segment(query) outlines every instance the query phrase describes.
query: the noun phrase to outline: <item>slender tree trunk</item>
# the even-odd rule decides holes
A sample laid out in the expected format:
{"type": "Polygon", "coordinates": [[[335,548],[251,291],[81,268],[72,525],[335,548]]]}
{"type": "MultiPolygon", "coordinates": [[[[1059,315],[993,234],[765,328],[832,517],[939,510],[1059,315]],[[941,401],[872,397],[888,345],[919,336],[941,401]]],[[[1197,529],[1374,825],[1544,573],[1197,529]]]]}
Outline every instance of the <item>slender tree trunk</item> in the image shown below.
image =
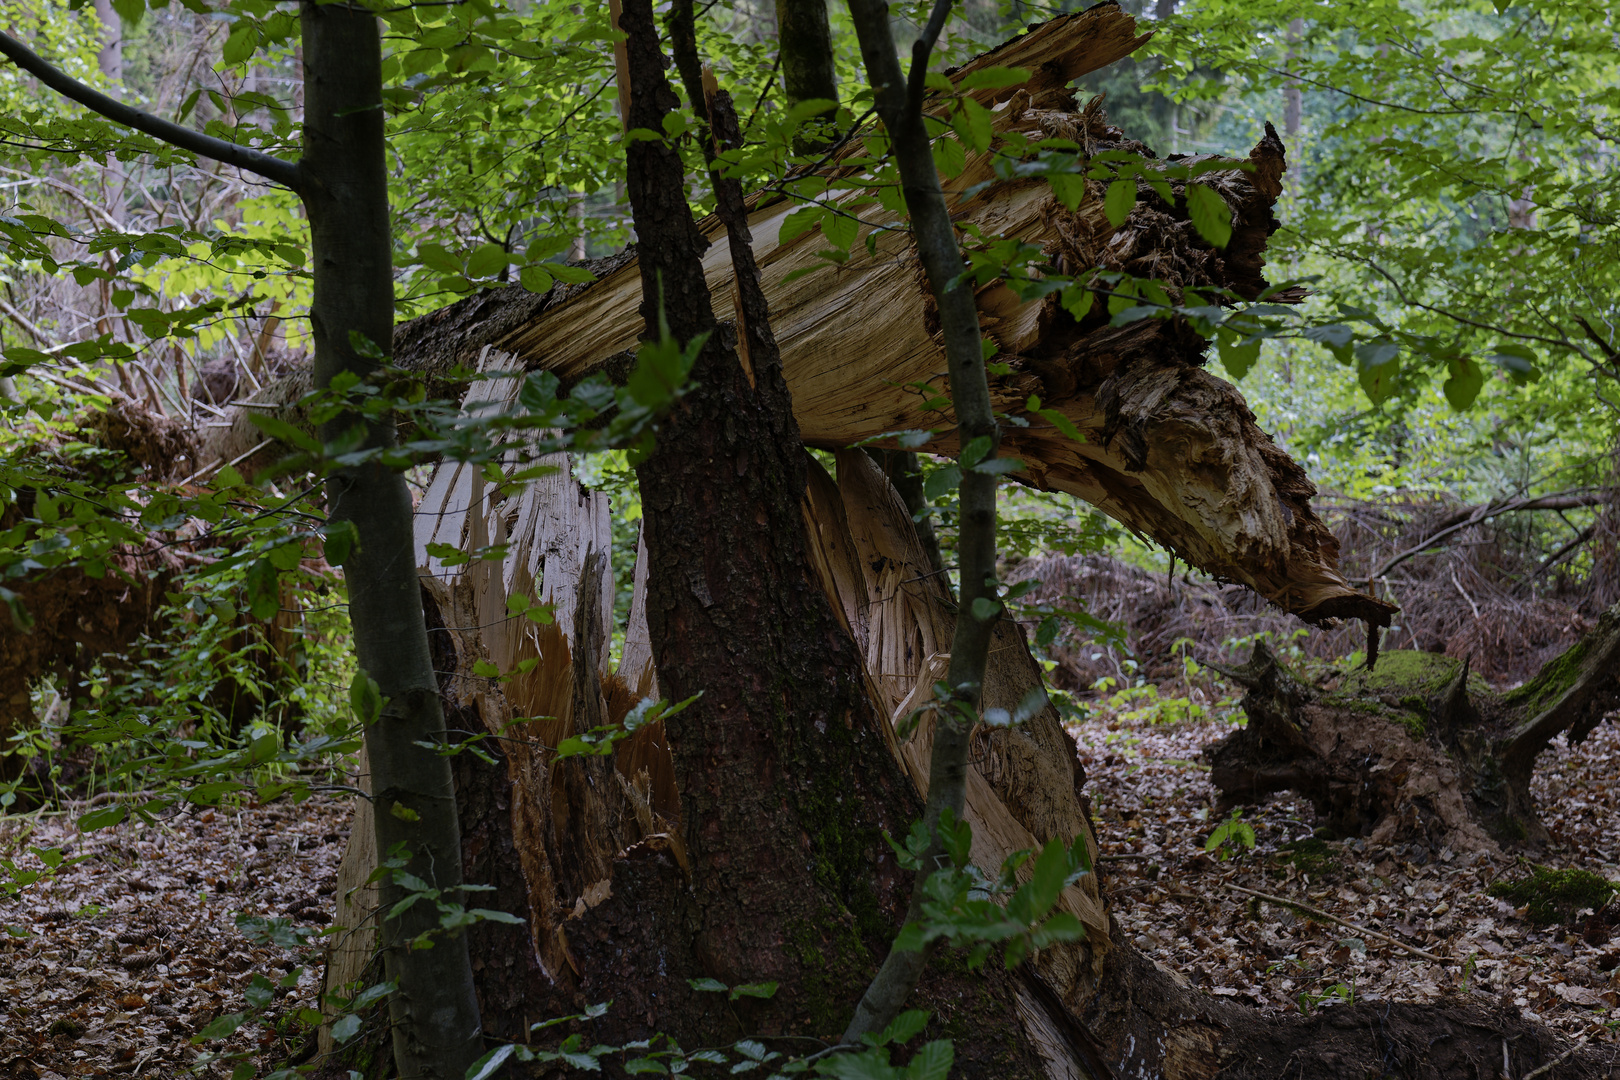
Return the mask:
{"type": "MultiPolygon", "coordinates": [[[[406,870],[453,900],[460,899],[461,846],[449,761],[429,747],[444,743],[444,723],[429,651],[412,544],[412,503],[403,475],[374,462],[339,471],[328,480],[332,520],[352,523],[359,539],[344,568],[359,669],[377,683],[384,702],[379,716],[365,727],[377,845],[383,859],[398,848],[410,852],[406,870]]],[[[300,167],[312,234],[314,285],[311,311],[316,387],[325,387],[340,373],[370,374],[377,364],[362,354],[367,344],[386,349],[391,341],[394,308],[378,25],[370,11],[306,1],[301,10],[306,92],[305,152],[300,167]]],[[[390,999],[395,1061],[401,1076],[458,1080],[483,1050],[465,935],[434,936],[431,948],[412,948],[415,938],[437,931],[439,914],[432,902],[417,902],[402,915],[382,921],[385,972],[400,988],[390,999]]],[[[394,441],[392,419],[371,424],[365,445],[384,448],[394,441]]],[[[327,440],[344,436],[357,419],[339,417],[322,428],[327,440]]],[[[403,888],[387,878],[380,892],[385,909],[405,896],[403,888]]]]}
{"type": "MultiPolygon", "coordinates": [[[[789,105],[813,99],[823,99],[836,103],[838,99],[834,53],[826,0],[776,0],[775,8],[782,77],[789,105]]],[[[834,139],[831,131],[821,130],[799,134],[794,141],[798,153],[811,153],[831,143],[834,139]]],[[[830,120],[836,106],[817,117],[830,120]]]]}
{"type": "MultiPolygon", "coordinates": [[[[387,350],[392,341],[394,313],[381,73],[381,43],[376,16],[368,10],[306,1],[300,6],[305,102],[305,155],[296,163],[174,124],[108,97],[69,77],[2,32],[0,53],[59,93],[114,121],[207,157],[257,173],[300,194],[312,222],[314,386],[325,389],[341,372],[365,377],[376,369],[375,350],[387,350]]],[[[374,680],[383,699],[379,716],[367,719],[365,738],[370,764],[377,846],[382,858],[406,851],[406,869],[449,901],[460,900],[461,846],[449,763],[433,747],[444,742],[445,732],[414,563],[412,504],[403,476],[376,463],[343,469],[328,478],[332,521],[352,523],[358,539],[344,569],[360,671],[374,680]]],[[[465,936],[438,936],[438,911],[430,902],[417,902],[401,916],[382,920],[385,968],[399,990],[389,998],[396,1068],[406,1077],[459,1079],[483,1049],[465,936]],[[433,947],[412,947],[422,935],[431,933],[433,947]]],[[[370,422],[362,444],[368,449],[387,448],[395,438],[392,419],[370,422]]],[[[357,419],[340,416],[322,428],[328,441],[349,433],[357,419]]],[[[404,890],[389,880],[381,890],[385,905],[401,900],[404,890]]]]}
{"type": "MultiPolygon", "coordinates": [[[[995,458],[1001,434],[991,402],[974,291],[960,279],[964,262],[934,160],[923,116],[924,81],[932,47],[950,10],[950,0],[937,0],[928,25],[914,47],[909,79],[898,63],[886,5],[882,0],[851,0],[850,4],[877,109],[893,146],[914,241],[939,314],[959,447],[975,447],[983,464],[995,458]]],[[[940,708],[934,730],[925,822],[935,840],[915,879],[907,922],[921,918],[926,882],[943,847],[937,836],[943,814],[961,817],[966,800],[968,740],[980,705],[992,628],[1002,613],[996,578],[996,477],[972,463],[964,464],[959,490],[958,547],[960,600],[946,680],[960,709],[940,708]]],[[[891,951],[844,1034],[848,1043],[882,1029],[899,1013],[927,962],[927,952],[891,951]]]]}

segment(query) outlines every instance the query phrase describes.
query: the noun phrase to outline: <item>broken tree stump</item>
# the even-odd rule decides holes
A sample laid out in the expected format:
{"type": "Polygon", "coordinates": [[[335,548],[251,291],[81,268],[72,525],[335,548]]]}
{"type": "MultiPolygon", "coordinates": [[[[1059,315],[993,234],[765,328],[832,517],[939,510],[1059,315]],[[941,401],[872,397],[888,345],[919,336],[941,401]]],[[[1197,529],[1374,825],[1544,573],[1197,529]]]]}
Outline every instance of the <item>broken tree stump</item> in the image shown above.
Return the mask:
{"type": "Polygon", "coordinates": [[[1323,824],[1340,835],[1367,836],[1374,845],[1416,841],[1433,851],[1540,845],[1548,838],[1529,793],[1536,756],[1561,732],[1577,743],[1620,703],[1620,604],[1605,612],[1594,629],[1518,689],[1498,693],[1470,672],[1470,663],[1431,653],[1404,651],[1386,652],[1374,670],[1358,670],[1327,687],[1307,684],[1260,643],[1247,666],[1227,674],[1248,689],[1242,703],[1249,724],[1210,749],[1211,780],[1227,804],[1256,800],[1272,792],[1291,790],[1310,798],[1323,824]]]}

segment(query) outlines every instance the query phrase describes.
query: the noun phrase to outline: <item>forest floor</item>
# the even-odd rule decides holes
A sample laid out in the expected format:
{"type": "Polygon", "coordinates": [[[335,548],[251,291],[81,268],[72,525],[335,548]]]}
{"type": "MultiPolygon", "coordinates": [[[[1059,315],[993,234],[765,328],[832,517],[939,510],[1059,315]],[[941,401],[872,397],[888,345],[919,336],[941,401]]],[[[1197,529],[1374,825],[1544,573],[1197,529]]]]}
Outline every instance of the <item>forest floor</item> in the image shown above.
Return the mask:
{"type": "MultiPolygon", "coordinates": [[[[0,906],[0,1080],[49,1080],[110,1075],[145,1080],[178,1080],[203,1052],[261,1053],[265,1062],[284,1060],[304,1043],[297,1010],[314,1006],[319,987],[321,949],[250,943],[235,923],[237,914],[284,919],[303,930],[317,930],[330,922],[338,863],[347,837],[350,807],[344,802],[316,799],[297,806],[281,803],[238,811],[190,808],[148,827],[132,822],[81,836],[71,824],[80,812],[0,820],[0,853],[37,870],[40,864],[26,849],[54,847],[81,861],[0,906]],[[191,1037],[222,1016],[245,1012],[256,975],[272,985],[266,1023],[246,1023],[231,1038],[194,1045],[191,1037]]],[[[204,1073],[229,1077],[235,1065],[224,1060],[204,1073]]]]}
{"type": "MultiPolygon", "coordinates": [[[[1253,829],[1252,849],[1233,839],[1212,855],[1204,844],[1222,822],[1200,753],[1232,730],[1233,709],[1214,709],[1215,718],[1173,723],[1155,722],[1162,708],[1097,705],[1084,723],[1073,726],[1099,828],[1104,882],[1123,930],[1155,961],[1207,991],[1277,1011],[1312,1010],[1345,1001],[1432,1003],[1471,995],[1487,1006],[1506,998],[1567,1037],[1620,1047],[1620,933],[1582,935],[1586,925],[1539,928],[1527,921],[1526,912],[1485,893],[1494,880],[1525,877],[1530,868],[1520,857],[1433,852],[1417,845],[1370,851],[1363,841],[1318,840],[1310,802],[1288,793],[1244,810],[1239,820],[1253,829]],[[1264,901],[1255,892],[1308,906],[1341,922],[1264,901]]],[[[1612,721],[1601,724],[1582,745],[1570,747],[1561,736],[1540,758],[1533,785],[1539,811],[1553,841],[1535,860],[1547,868],[1580,868],[1620,881],[1620,723],[1612,721]]]]}
{"type": "MultiPolygon", "coordinates": [[[[1569,1037],[1620,1046],[1620,940],[1596,945],[1561,929],[1537,929],[1509,904],[1484,895],[1491,881],[1523,871],[1520,861],[1422,850],[1367,851],[1361,842],[1316,842],[1310,806],[1285,795],[1243,814],[1256,840],[1225,861],[1204,852],[1205,839],[1218,824],[1201,751],[1231,730],[1230,708],[1206,710],[1206,718],[1165,723],[1166,708],[1099,704],[1075,732],[1101,831],[1104,879],[1125,932],[1152,957],[1208,991],[1276,1011],[1328,1008],[1341,1001],[1432,1001],[1472,994],[1493,1005],[1501,995],[1569,1037]],[[1255,892],[1305,904],[1345,921],[1339,924],[1253,897],[1255,892]],[[1439,959],[1426,959],[1389,943],[1387,937],[1439,959]]],[[[79,835],[69,815],[0,819],[0,855],[37,867],[29,848],[55,846],[82,860],[0,908],[0,1080],[52,1080],[106,1076],[171,1080],[198,1063],[199,1050],[262,1054],[265,1062],[284,1060],[304,1042],[298,1011],[316,1004],[320,951],[250,943],[234,923],[238,914],[279,918],[310,931],[328,922],[349,812],[342,802],[314,801],[233,811],[188,809],[170,820],[79,835]],[[255,977],[291,984],[274,990],[267,1010],[228,1039],[194,1046],[192,1036],[219,1017],[245,1011],[255,977]]],[[[1620,879],[1620,726],[1607,722],[1578,748],[1555,743],[1537,771],[1536,794],[1555,844],[1539,857],[1544,866],[1577,866],[1620,879]]],[[[204,1075],[228,1076],[233,1063],[223,1058],[204,1075]]]]}

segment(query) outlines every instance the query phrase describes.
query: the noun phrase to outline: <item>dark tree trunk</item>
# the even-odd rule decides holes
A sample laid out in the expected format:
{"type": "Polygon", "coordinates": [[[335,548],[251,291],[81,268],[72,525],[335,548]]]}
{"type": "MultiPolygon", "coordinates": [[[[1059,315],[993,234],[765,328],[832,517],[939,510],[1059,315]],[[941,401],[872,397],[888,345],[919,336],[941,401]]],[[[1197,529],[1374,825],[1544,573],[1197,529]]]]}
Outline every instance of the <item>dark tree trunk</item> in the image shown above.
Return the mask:
{"type": "Polygon", "coordinates": [[[1470,663],[1428,653],[1400,651],[1385,654],[1374,669],[1356,671],[1331,688],[1306,685],[1260,645],[1246,668],[1230,674],[1249,689],[1242,703],[1250,723],[1210,750],[1213,782],[1227,803],[1252,801],[1274,791],[1293,790],[1310,797],[1323,823],[1342,835],[1367,836],[1377,845],[1416,841],[1431,849],[1473,850],[1494,844],[1539,846],[1547,837],[1528,790],[1536,756],[1562,731],[1578,742],[1620,702],[1620,606],[1603,613],[1596,628],[1519,689],[1500,694],[1469,673],[1470,663]]]}
{"type": "MultiPolygon", "coordinates": [[[[882,841],[882,832],[903,833],[918,810],[914,789],[891,751],[885,717],[873,709],[858,651],[810,569],[804,523],[806,461],[766,317],[746,301],[742,350],[734,327],[716,323],[699,259],[707,245],[687,209],[679,159],[661,144],[637,142],[629,150],[629,187],[642,257],[643,315],[650,335],[664,325],[683,346],[706,334],[691,374],[692,388],[661,426],[655,453],[639,467],[648,562],[645,608],[661,694],[673,700],[703,695],[666,725],[682,817],[680,844],[636,844],[614,861],[610,894],[568,929],[582,996],[617,1002],[597,1037],[645,1036],[657,1030],[688,1040],[791,1033],[837,1036],[894,930],[909,882],[882,841]],[[694,992],[687,981],[703,976],[731,985],[777,981],[785,991],[773,999],[729,1002],[724,995],[694,992]]],[[[633,91],[631,126],[656,128],[676,100],[666,80],[650,2],[631,0],[624,13],[633,91]]],[[[1006,1075],[1033,1074],[1031,1052],[994,1050],[1006,1075]]],[[[1012,1013],[1004,980],[988,1006],[1006,1023],[1012,1013]]]]}

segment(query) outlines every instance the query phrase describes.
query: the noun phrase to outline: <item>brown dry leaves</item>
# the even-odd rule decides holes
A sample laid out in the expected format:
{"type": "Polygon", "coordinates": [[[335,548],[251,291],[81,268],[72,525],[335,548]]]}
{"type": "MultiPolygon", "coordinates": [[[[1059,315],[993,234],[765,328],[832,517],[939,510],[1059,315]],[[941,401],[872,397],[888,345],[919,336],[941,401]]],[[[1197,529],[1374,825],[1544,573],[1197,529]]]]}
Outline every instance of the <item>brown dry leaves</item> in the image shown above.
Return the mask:
{"type": "MultiPolygon", "coordinates": [[[[1312,838],[1315,821],[1309,802],[1284,794],[1242,814],[1258,835],[1255,849],[1223,863],[1204,853],[1204,841],[1221,821],[1199,752],[1231,730],[1225,720],[1160,725],[1100,709],[1074,730],[1101,832],[1104,883],[1124,933],[1155,960],[1212,993],[1281,1012],[1323,1007],[1340,1000],[1426,1002],[1472,994],[1488,1005],[1502,996],[1565,1035],[1615,1042],[1620,1013],[1620,931],[1607,943],[1593,944],[1559,926],[1547,931],[1529,925],[1508,904],[1484,895],[1492,880],[1525,872],[1514,857],[1466,856],[1445,851],[1435,860],[1417,848],[1370,851],[1362,841],[1328,843],[1328,860],[1297,866],[1283,845],[1312,838]],[[1367,930],[1378,931],[1445,959],[1443,964],[1430,963],[1355,930],[1253,899],[1230,885],[1303,902],[1367,930]]],[[[1620,879],[1620,791],[1612,781],[1620,761],[1620,725],[1602,724],[1582,746],[1571,748],[1560,738],[1541,759],[1534,791],[1555,845],[1538,859],[1544,866],[1578,867],[1620,879]]]]}
{"type": "MultiPolygon", "coordinates": [[[[54,846],[90,858],[0,906],[0,924],[27,930],[25,938],[0,934],[0,1077],[12,1080],[115,1076],[154,1080],[181,1077],[198,1053],[189,1038],[219,1014],[246,1011],[242,991],[258,973],[274,982],[301,965],[306,969],[296,988],[280,992],[268,1015],[288,1019],[300,1007],[312,1005],[319,987],[319,957],[299,957],[275,946],[252,946],[235,930],[234,913],[286,917],[305,925],[329,922],[336,869],[351,816],[347,805],[313,800],[300,806],[281,804],[244,811],[190,809],[153,827],[125,825],[82,836],[72,827],[73,815],[0,821],[0,850],[37,869],[26,848],[54,846]]],[[[264,1024],[249,1024],[226,1042],[210,1044],[209,1049],[260,1050],[266,1060],[283,1060],[302,1043],[301,1027],[287,1022],[285,1037],[264,1024]]]]}

